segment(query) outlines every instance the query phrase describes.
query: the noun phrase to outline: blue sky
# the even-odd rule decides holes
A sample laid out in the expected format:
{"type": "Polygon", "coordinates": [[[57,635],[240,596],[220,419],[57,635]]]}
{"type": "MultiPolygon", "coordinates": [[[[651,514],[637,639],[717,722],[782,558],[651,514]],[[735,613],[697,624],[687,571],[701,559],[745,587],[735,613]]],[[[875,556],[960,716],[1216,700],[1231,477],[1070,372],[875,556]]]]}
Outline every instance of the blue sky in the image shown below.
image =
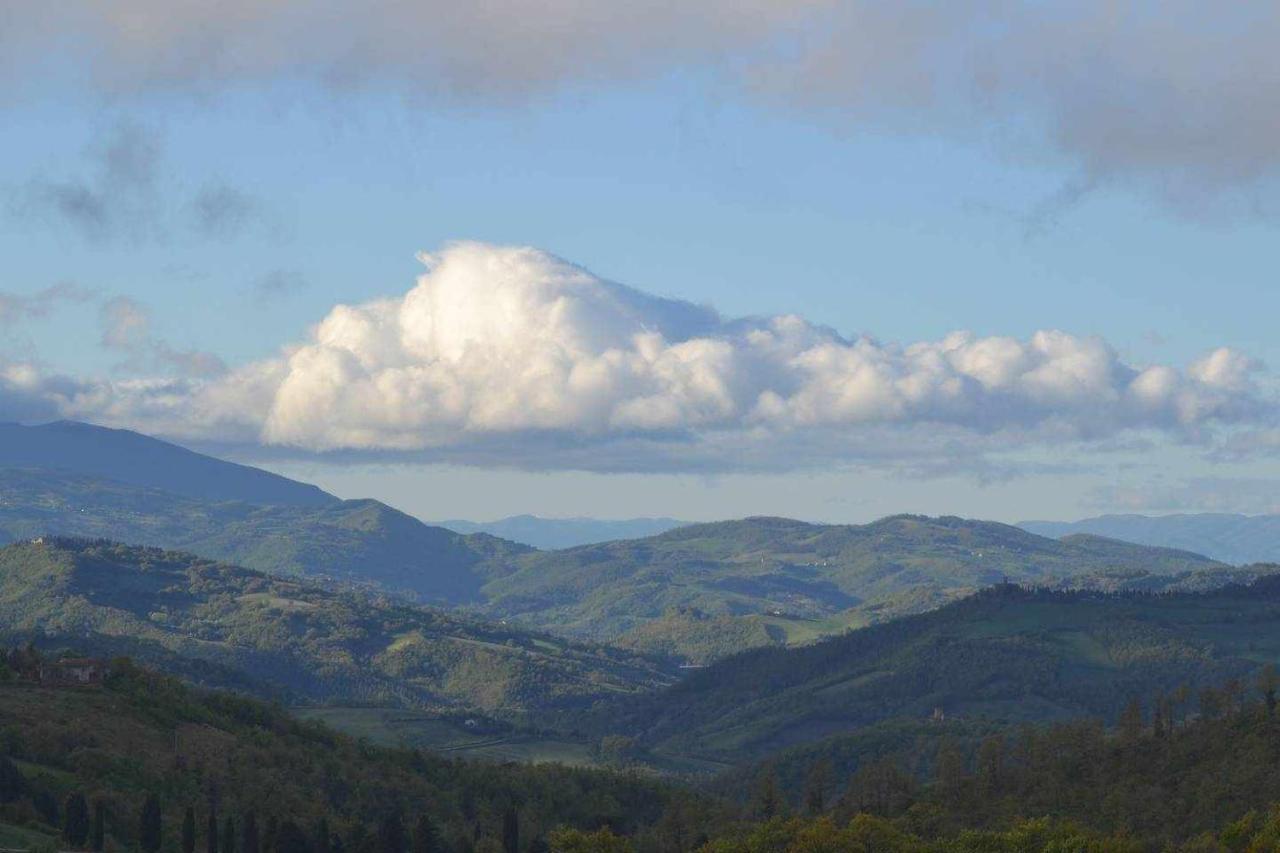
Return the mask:
{"type": "MultiPolygon", "coordinates": [[[[1044,328],[1104,340],[1127,368],[1186,367],[1221,346],[1256,360],[1249,415],[1223,415],[1170,430],[1148,422],[1087,438],[1020,435],[1001,450],[1007,424],[983,424],[978,454],[999,464],[924,469],[829,451],[804,466],[679,463],[592,461],[530,462],[540,452],[521,426],[498,439],[506,451],[405,455],[401,446],[245,438],[245,430],[201,431],[146,407],[60,408],[57,413],[140,428],[256,460],[351,495],[379,496],[426,517],[493,517],[511,513],[714,516],[772,513],[830,520],[861,520],[900,510],[996,517],[1067,517],[1106,509],[1280,511],[1263,486],[1280,468],[1269,453],[1224,454],[1222,444],[1237,433],[1269,435],[1280,346],[1273,332],[1279,306],[1270,164],[1247,162],[1248,177],[1224,179],[1192,155],[1153,150],[1147,163],[1128,149],[1108,161],[1093,149],[1036,135],[1041,107],[1012,108],[961,122],[904,99],[890,117],[824,103],[814,109],[725,83],[724,69],[687,60],[655,62],[642,73],[585,70],[529,91],[424,92],[394,75],[409,72],[389,60],[389,78],[336,89],[301,69],[272,70],[189,87],[181,78],[103,91],[75,73],[9,79],[0,108],[5,144],[0,176],[8,214],[0,239],[8,270],[0,289],[14,306],[64,282],[80,294],[0,324],[0,360],[38,366],[44,375],[112,383],[161,378],[194,383],[189,352],[214,356],[230,374],[302,342],[335,306],[405,296],[424,269],[414,256],[462,240],[537,248],[640,291],[714,307],[725,318],[796,314],[851,341],[865,335],[889,346],[938,341],[956,330],[1025,340],[1044,328]],[[98,192],[107,205],[133,198],[97,231],[49,202],[50,187],[98,192]],[[113,140],[147,148],[145,186],[103,183],[95,177],[113,140]],[[104,304],[115,298],[139,320],[128,343],[104,347],[104,304]],[[231,200],[223,219],[203,229],[193,224],[192,201],[213,189],[231,200]],[[1172,200],[1168,189],[1199,169],[1211,185],[1172,200]],[[332,454],[349,446],[365,453],[352,461],[332,454]]],[[[1257,129],[1221,115],[1224,156],[1251,151],[1257,129]]],[[[1071,78],[1070,116],[1113,95],[1071,78]]],[[[580,441],[581,424],[556,420],[561,441],[580,441]]],[[[931,414],[894,423],[928,431],[931,414]]]]}

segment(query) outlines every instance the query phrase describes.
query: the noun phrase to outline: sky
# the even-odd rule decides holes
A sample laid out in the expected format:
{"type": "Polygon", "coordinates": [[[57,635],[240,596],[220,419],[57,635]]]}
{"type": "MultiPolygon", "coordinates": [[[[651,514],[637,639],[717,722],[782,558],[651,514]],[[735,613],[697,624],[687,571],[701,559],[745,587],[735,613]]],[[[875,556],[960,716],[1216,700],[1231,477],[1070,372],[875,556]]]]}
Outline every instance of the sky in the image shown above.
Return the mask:
{"type": "Polygon", "coordinates": [[[0,420],[76,419],[136,429],[315,482],[345,497],[374,496],[425,518],[665,515],[697,520],[770,513],[823,521],[864,521],[899,511],[1016,520],[1116,512],[1280,512],[1276,237],[1280,164],[1279,10],[1188,3],[978,2],[969,4],[691,0],[622,6],[600,0],[368,3],[359,17],[333,2],[67,2],[55,13],[15,0],[0,0],[0,253],[0,420]]]}

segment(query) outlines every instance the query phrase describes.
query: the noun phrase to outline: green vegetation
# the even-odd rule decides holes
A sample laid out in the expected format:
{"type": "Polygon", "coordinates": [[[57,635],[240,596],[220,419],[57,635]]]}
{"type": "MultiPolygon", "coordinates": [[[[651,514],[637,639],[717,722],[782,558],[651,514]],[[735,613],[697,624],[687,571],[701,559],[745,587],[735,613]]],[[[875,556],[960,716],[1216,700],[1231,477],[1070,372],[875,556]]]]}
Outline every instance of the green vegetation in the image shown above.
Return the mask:
{"type": "Polygon", "coordinates": [[[1202,594],[1162,594],[1032,591],[1004,585],[929,613],[863,629],[810,646],[792,649],[762,649],[743,653],[692,673],[670,689],[616,703],[609,712],[582,718],[581,727],[599,734],[620,733],[638,737],[640,747],[735,763],[897,719],[925,722],[938,708],[952,720],[1039,721],[1091,716],[1114,719],[1129,696],[1150,696],[1185,683],[1193,687],[1247,674],[1264,663],[1280,660],[1280,577],[1202,594]]]}
{"type": "Polygon", "coordinates": [[[466,536],[438,527],[432,527],[374,500],[331,501],[318,506],[274,505],[200,499],[146,487],[46,469],[0,468],[0,542],[23,540],[51,534],[99,538],[180,550],[273,574],[379,585],[385,589],[409,592],[426,601],[454,603],[474,601],[490,570],[487,565],[531,550],[484,534],[466,536]]]}
{"type": "Polygon", "coordinates": [[[701,627],[686,619],[669,633],[643,626],[674,612],[699,612],[713,619],[748,617],[747,624],[733,629],[733,639],[760,645],[785,643],[785,632],[771,631],[758,617],[771,615],[814,622],[835,619],[830,632],[925,610],[1005,579],[1039,585],[1090,572],[1131,571],[1165,575],[1224,568],[1199,555],[1088,537],[1061,542],[1036,536],[1011,526],[958,519],[898,516],[861,526],[812,525],[786,519],[760,518],[683,527],[655,537],[548,552],[534,552],[508,560],[515,570],[498,574],[482,588],[488,613],[579,636],[609,640],[623,637],[626,644],[702,660],[725,651],[702,627],[729,630],[725,621],[701,627]]]}
{"type": "Polygon", "coordinates": [[[670,683],[667,673],[650,660],[634,653],[564,641],[357,592],[336,592],[179,553],[86,540],[48,539],[0,548],[0,631],[15,636],[40,636],[44,645],[92,646],[154,663],[197,682],[238,687],[314,703],[334,702],[447,708],[457,706],[513,717],[536,711],[587,707],[603,697],[633,693],[670,683]]]}
{"type": "Polygon", "coordinates": [[[250,853],[249,839],[264,852],[343,850],[360,853],[406,852],[412,839],[404,828],[426,826],[439,851],[501,850],[502,839],[515,840],[520,851],[537,850],[553,827],[566,826],[641,836],[656,829],[675,792],[638,775],[519,765],[464,762],[411,750],[385,749],[338,734],[320,724],[298,721],[276,707],[223,693],[194,691],[167,677],[142,670],[118,659],[104,690],[50,690],[17,683],[0,686],[0,844],[40,848],[65,831],[66,817],[41,805],[83,798],[102,814],[105,849],[205,849],[209,817],[214,808],[232,830],[222,833],[240,853],[250,853]],[[394,847],[383,843],[396,822],[402,827],[394,847]],[[13,768],[17,774],[5,785],[3,766],[13,768]],[[325,824],[323,841],[314,829],[325,824]]]}

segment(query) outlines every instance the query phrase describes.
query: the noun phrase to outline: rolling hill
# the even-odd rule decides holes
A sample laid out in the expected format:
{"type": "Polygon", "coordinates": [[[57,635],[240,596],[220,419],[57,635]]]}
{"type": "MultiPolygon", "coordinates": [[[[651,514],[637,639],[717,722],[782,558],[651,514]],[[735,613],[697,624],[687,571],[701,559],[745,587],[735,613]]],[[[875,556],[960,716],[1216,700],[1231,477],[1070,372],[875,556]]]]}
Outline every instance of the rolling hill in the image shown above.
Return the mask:
{"type": "Polygon", "coordinates": [[[893,719],[923,721],[939,708],[952,720],[1046,721],[1091,716],[1112,720],[1131,697],[1149,699],[1185,683],[1193,688],[1247,675],[1265,662],[1280,661],[1280,577],[1264,577],[1247,586],[1230,586],[1206,593],[1120,593],[1036,591],[1001,585],[929,613],[892,621],[801,648],[751,650],[698,671],[662,693],[631,699],[593,721],[603,731],[626,732],[647,746],[712,760],[740,762],[827,737],[848,735],[893,719]]]}
{"type": "Polygon", "coordinates": [[[87,540],[49,539],[0,548],[0,632],[15,638],[37,635],[49,642],[86,645],[166,666],[192,679],[255,688],[302,702],[372,703],[418,707],[460,707],[508,717],[539,710],[585,707],[604,697],[647,690],[670,681],[666,671],[641,655],[569,642],[358,593],[341,593],[180,553],[87,540]]]}
{"type": "Polygon", "coordinates": [[[1185,549],[1208,555],[1215,559],[1234,564],[1280,562],[1280,514],[1252,516],[1216,513],[1180,514],[1154,517],[1138,515],[1108,515],[1072,522],[1029,521],[1021,523],[1020,527],[1036,534],[1055,538],[1080,533],[1104,536],[1154,546],[1185,549]]]}
{"type": "MultiPolygon", "coordinates": [[[[496,574],[483,588],[486,613],[584,637],[644,643],[646,624],[690,608],[712,618],[770,616],[776,637],[798,631],[802,640],[925,609],[1005,579],[1037,585],[1088,572],[1135,571],[1162,575],[1221,568],[1220,564],[1194,553],[1146,547],[1086,535],[1056,541],[1007,525],[948,517],[895,516],[865,525],[816,525],[777,517],[685,526],[654,537],[547,552],[531,552],[506,561],[514,570],[496,574]]],[[[753,634],[758,638],[771,633],[763,627],[753,634]]]]}
{"type": "Polygon", "coordinates": [[[427,602],[455,603],[475,601],[491,562],[531,550],[482,534],[467,536],[426,524],[374,500],[332,501],[319,506],[271,505],[240,501],[209,501],[141,486],[50,469],[0,468],[0,543],[49,534],[105,538],[132,543],[183,550],[274,574],[332,579],[347,583],[377,584],[391,590],[409,592],[427,602]]]}

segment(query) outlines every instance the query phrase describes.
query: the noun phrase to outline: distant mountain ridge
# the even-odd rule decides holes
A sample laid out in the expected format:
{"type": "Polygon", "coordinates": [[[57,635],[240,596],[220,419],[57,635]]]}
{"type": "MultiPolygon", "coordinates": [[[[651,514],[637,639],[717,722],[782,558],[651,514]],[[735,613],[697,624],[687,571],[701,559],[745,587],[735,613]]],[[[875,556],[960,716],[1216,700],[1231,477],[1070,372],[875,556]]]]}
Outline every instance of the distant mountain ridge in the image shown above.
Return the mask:
{"type": "Polygon", "coordinates": [[[340,500],[313,485],[297,482],[270,472],[204,455],[140,433],[70,421],[60,421],[36,426],[0,422],[0,468],[11,467],[56,469],[160,490],[196,499],[308,507],[321,507],[336,504],[340,500]]]}
{"type": "Polygon", "coordinates": [[[1094,534],[1146,545],[1190,550],[1230,564],[1241,565],[1255,563],[1280,562],[1280,514],[1254,516],[1218,513],[1148,516],[1133,514],[1100,516],[1072,522],[1034,521],[1021,522],[1018,526],[1038,535],[1057,538],[1076,533],[1094,534]]]}
{"type": "Polygon", "coordinates": [[[650,517],[626,519],[601,519],[585,517],[563,518],[545,518],[525,513],[488,522],[477,522],[457,519],[435,522],[440,526],[462,533],[486,533],[543,550],[560,549],[617,540],[641,538],[660,534],[690,523],[666,517],[650,517]]]}
{"type": "Polygon", "coordinates": [[[458,604],[476,601],[492,562],[531,550],[484,534],[466,536],[424,523],[374,500],[334,501],[315,507],[200,500],[153,489],[56,470],[0,467],[0,543],[48,534],[107,538],[128,543],[180,549],[278,575],[323,577],[349,583],[377,584],[387,589],[411,593],[428,602],[458,604]]]}
{"type": "Polygon", "coordinates": [[[1009,525],[950,517],[894,516],[864,525],[817,525],[789,519],[763,517],[682,527],[654,537],[517,556],[482,589],[487,613],[578,636],[614,640],[680,608],[693,608],[710,617],[686,625],[692,638],[700,626],[718,629],[717,617],[787,616],[796,627],[805,619],[821,635],[927,608],[1006,579],[1029,584],[1048,584],[1076,574],[1122,571],[1176,574],[1224,567],[1199,554],[1137,545],[1093,536],[1073,537],[1065,541],[1042,537],[1009,525]]]}

